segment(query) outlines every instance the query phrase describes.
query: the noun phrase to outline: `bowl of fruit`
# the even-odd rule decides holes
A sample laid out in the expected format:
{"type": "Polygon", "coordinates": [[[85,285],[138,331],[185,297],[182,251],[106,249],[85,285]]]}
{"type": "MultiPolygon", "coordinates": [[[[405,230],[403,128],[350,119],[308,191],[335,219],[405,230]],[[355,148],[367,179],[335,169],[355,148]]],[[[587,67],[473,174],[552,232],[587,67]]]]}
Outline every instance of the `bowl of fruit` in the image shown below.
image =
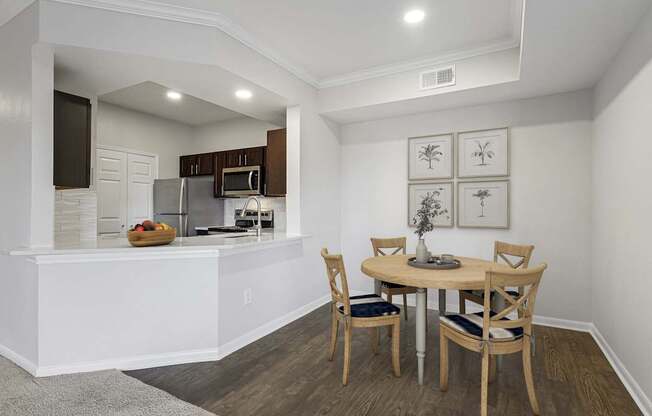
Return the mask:
{"type": "Polygon", "coordinates": [[[150,220],[142,221],[142,224],[137,224],[128,231],[128,240],[132,246],[139,247],[143,247],[165,245],[169,244],[175,240],[176,236],[176,229],[164,223],[156,223],[150,220]]]}

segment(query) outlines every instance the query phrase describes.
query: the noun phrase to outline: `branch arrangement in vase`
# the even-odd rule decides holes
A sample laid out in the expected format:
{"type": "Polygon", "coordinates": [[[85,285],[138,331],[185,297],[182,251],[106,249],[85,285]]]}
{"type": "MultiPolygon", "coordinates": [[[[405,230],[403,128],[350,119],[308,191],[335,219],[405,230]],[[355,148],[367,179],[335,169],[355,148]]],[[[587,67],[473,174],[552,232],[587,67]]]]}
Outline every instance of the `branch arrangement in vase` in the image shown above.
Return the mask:
{"type": "Polygon", "coordinates": [[[438,216],[447,214],[448,210],[443,208],[441,201],[436,198],[440,195],[440,191],[434,191],[432,192],[428,192],[422,199],[420,207],[413,218],[413,223],[416,227],[415,234],[417,234],[419,239],[416,256],[416,261],[421,262],[428,262],[428,252],[423,238],[426,233],[434,230],[433,220],[438,216]]]}

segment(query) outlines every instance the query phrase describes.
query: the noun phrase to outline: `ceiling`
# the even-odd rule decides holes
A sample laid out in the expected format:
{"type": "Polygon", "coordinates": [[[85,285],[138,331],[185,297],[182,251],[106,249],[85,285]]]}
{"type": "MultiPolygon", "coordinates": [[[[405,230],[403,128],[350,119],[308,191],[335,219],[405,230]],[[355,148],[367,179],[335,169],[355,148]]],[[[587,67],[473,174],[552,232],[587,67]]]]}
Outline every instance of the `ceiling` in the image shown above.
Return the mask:
{"type": "Polygon", "coordinates": [[[174,101],[167,99],[166,95],[170,88],[150,81],[146,81],[135,85],[124,88],[99,96],[98,100],[133,110],[195,126],[223,121],[244,116],[243,115],[190,95],[183,95],[179,101],[174,101]]]}
{"type": "Polygon", "coordinates": [[[492,50],[518,46],[520,39],[522,0],[494,0],[488,1],[466,0],[256,0],[159,0],[157,4],[166,4],[219,14],[222,27],[226,27],[251,46],[294,68],[318,86],[334,85],[347,80],[354,74],[380,68],[386,69],[412,61],[435,60],[444,56],[474,54],[479,50],[492,50]],[[426,14],[425,21],[415,25],[406,24],[402,19],[405,12],[415,8],[423,9],[426,14]]]}
{"type": "Polygon", "coordinates": [[[55,46],[55,88],[68,92],[88,97],[96,96],[103,101],[192,125],[200,124],[243,116],[247,116],[281,126],[285,124],[286,99],[272,92],[219,67],[167,60],[108,51],[66,46],[55,46]],[[166,98],[167,87],[185,95],[180,102],[170,102],[166,98]],[[251,100],[239,100],[234,94],[237,89],[248,89],[254,94],[251,100]]]}
{"type": "Polygon", "coordinates": [[[526,3],[524,16],[520,73],[517,79],[511,82],[452,92],[415,97],[353,108],[343,108],[323,115],[338,123],[349,123],[475,105],[554,94],[593,88],[601,78],[641,19],[652,7],[651,0],[547,0],[543,1],[531,0],[526,3]]]}

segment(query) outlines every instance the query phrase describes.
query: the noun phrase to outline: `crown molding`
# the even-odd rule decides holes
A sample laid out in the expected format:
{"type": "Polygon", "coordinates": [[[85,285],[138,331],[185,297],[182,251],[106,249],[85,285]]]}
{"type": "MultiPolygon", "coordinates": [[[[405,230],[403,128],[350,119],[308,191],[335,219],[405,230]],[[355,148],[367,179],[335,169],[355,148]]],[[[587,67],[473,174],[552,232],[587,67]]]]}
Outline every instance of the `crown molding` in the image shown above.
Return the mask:
{"type": "Polygon", "coordinates": [[[333,77],[326,78],[319,81],[319,88],[327,88],[340,86],[366,80],[430,67],[463,60],[482,55],[494,53],[519,47],[520,43],[519,39],[514,38],[488,44],[472,49],[453,51],[438,55],[419,59],[392,64],[378,66],[333,77]]]}
{"type": "Polygon", "coordinates": [[[285,69],[301,80],[317,88],[319,87],[318,81],[304,69],[291,63],[283,58],[275,51],[258,42],[253,36],[240,26],[218,13],[209,11],[178,6],[147,0],[50,0],[55,2],[105,10],[122,13],[210,27],[216,28],[255,51],[279,66],[285,69]]]}
{"type": "Polygon", "coordinates": [[[255,51],[289,72],[301,80],[318,89],[329,88],[380,77],[443,64],[510,49],[520,47],[520,36],[505,40],[488,44],[472,49],[453,51],[434,56],[387,65],[383,65],[319,80],[302,67],[295,65],[284,58],[276,51],[264,45],[242,27],[236,24],[221,14],[209,11],[172,5],[149,0],[50,0],[60,3],[99,9],[172,21],[192,24],[216,28],[255,51]]]}

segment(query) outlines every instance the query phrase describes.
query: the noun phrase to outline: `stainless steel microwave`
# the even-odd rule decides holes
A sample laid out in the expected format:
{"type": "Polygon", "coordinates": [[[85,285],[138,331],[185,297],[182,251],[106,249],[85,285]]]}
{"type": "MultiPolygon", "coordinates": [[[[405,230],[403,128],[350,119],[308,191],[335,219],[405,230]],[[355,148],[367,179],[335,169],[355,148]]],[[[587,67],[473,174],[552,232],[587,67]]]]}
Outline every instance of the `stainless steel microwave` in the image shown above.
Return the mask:
{"type": "Polygon", "coordinates": [[[224,168],[222,172],[222,188],[224,196],[237,196],[260,195],[262,190],[261,166],[245,166],[247,167],[224,168]]]}

